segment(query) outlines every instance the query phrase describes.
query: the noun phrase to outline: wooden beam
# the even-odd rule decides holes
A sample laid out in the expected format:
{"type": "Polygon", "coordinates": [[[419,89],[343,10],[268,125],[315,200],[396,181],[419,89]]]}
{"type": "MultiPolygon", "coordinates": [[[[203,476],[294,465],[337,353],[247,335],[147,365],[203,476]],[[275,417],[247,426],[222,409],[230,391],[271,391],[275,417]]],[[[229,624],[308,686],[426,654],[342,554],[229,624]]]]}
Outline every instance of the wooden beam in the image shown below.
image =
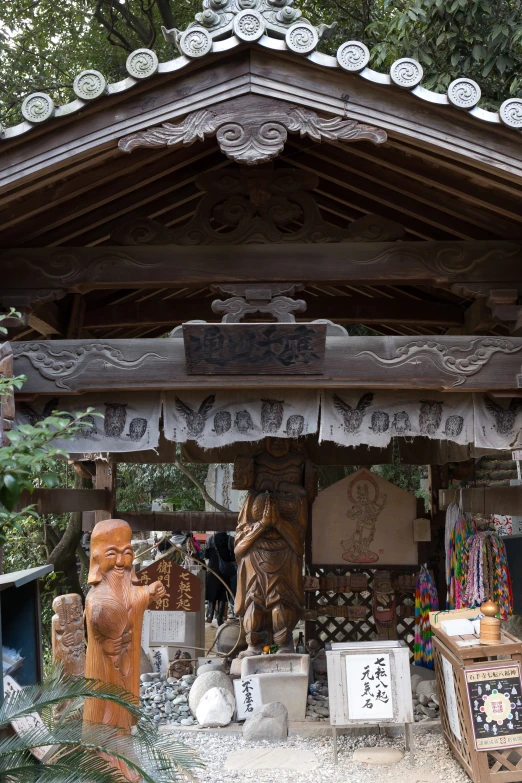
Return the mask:
{"type": "MultiPolygon", "coordinates": [[[[307,309],[299,320],[310,320],[325,318],[338,322],[351,324],[392,323],[420,323],[432,326],[458,326],[464,323],[464,311],[458,305],[443,303],[398,299],[358,296],[324,296],[318,297],[299,293],[299,298],[307,301],[307,309]]],[[[86,329],[156,325],[170,326],[190,320],[199,319],[210,321],[221,320],[211,309],[212,297],[198,297],[189,299],[149,300],[142,302],[124,302],[117,305],[104,307],[86,312],[84,324],[86,329]]]]}
{"type": "Polygon", "coordinates": [[[37,331],[43,336],[54,335],[65,336],[65,332],[62,315],[54,303],[50,302],[32,311],[28,315],[28,325],[33,329],[37,331]]]}
{"type": "MultiPolygon", "coordinates": [[[[381,388],[444,389],[462,391],[518,391],[522,386],[522,338],[496,339],[476,336],[430,336],[411,335],[402,337],[327,337],[324,372],[318,376],[268,375],[262,377],[245,375],[219,377],[219,388],[306,388],[381,388]]],[[[61,396],[65,394],[92,391],[216,388],[216,378],[209,376],[191,376],[187,374],[183,339],[153,339],[141,338],[124,340],[95,340],[24,342],[12,342],[15,375],[25,374],[28,379],[23,388],[23,394],[50,394],[61,396]]]]}
{"type": "Polygon", "coordinates": [[[494,487],[482,487],[466,489],[444,489],[439,492],[440,507],[443,511],[452,503],[462,503],[462,511],[488,517],[492,514],[509,515],[520,515],[522,507],[522,486],[496,486],[494,487]]]}
{"type": "Polygon", "coordinates": [[[60,514],[72,512],[99,511],[110,508],[110,497],[105,489],[73,489],[57,488],[53,489],[39,488],[30,493],[27,489],[22,492],[18,510],[34,504],[39,514],[60,514]]]}
{"type": "Polygon", "coordinates": [[[102,460],[96,460],[96,469],[95,484],[97,490],[105,491],[107,498],[107,502],[103,510],[95,510],[94,517],[95,523],[108,519],[115,518],[114,509],[115,511],[116,483],[116,467],[115,463],[102,460]]]}
{"type": "MultiPolygon", "coordinates": [[[[119,510],[116,513],[116,518],[126,520],[134,532],[164,531],[197,532],[213,531],[211,532],[234,531],[237,525],[238,514],[234,512],[227,513],[223,512],[158,512],[127,512],[119,510]]],[[[84,532],[91,532],[94,525],[85,520],[83,524],[84,532]]]]}
{"type": "Polygon", "coordinates": [[[496,283],[489,288],[515,288],[522,279],[522,243],[498,240],[485,241],[413,242],[351,242],[319,244],[244,245],[239,249],[225,245],[199,246],[146,245],[125,247],[57,248],[22,248],[0,251],[0,271],[2,282],[2,299],[25,292],[28,297],[42,291],[85,291],[100,288],[155,288],[218,283],[259,282],[260,273],[264,282],[276,282],[381,283],[422,284],[426,285],[496,283]]]}

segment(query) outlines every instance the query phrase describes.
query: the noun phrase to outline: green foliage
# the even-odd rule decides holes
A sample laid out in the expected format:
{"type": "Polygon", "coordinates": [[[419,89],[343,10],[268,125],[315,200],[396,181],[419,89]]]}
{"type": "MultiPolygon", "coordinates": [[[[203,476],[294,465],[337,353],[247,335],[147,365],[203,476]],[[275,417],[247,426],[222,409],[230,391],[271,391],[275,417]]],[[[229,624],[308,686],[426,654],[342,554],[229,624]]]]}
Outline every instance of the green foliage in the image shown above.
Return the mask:
{"type": "MultiPolygon", "coordinates": [[[[296,0],[296,4],[314,23],[338,20],[337,32],[322,48],[333,53],[341,42],[352,39],[365,41],[371,51],[373,68],[383,70],[399,57],[412,56],[421,62],[425,70],[424,87],[443,92],[454,78],[468,76],[477,80],[483,89],[482,107],[497,107],[506,97],[522,95],[522,3],[518,0],[296,0]]],[[[202,7],[202,0],[65,0],[59,3],[48,0],[11,0],[2,4],[0,12],[0,110],[2,123],[12,124],[21,120],[20,107],[24,97],[34,91],[49,92],[58,105],[73,100],[72,84],[77,73],[89,68],[100,70],[111,83],[126,77],[125,62],[128,52],[140,47],[154,48],[161,60],[169,60],[178,53],[163,40],[159,27],[184,29],[202,7]]]]}
{"type": "Polygon", "coordinates": [[[124,783],[122,776],[99,753],[104,753],[114,759],[122,760],[147,783],[174,783],[181,780],[193,779],[190,770],[203,766],[192,750],[166,735],[159,735],[152,722],[141,717],[135,697],[117,686],[85,678],[70,678],[57,675],[42,685],[30,686],[8,695],[0,708],[0,730],[5,738],[0,741],[0,780],[8,780],[14,783],[124,783]],[[83,726],[80,711],[84,699],[91,697],[111,702],[127,710],[139,722],[135,735],[123,735],[112,727],[99,725],[83,726]],[[13,720],[22,718],[35,712],[41,713],[44,726],[35,725],[16,735],[5,737],[5,730],[13,720]],[[30,753],[30,748],[45,748],[53,745],[56,749],[45,763],[38,763],[30,753]],[[58,720],[53,719],[52,707],[65,708],[58,720]]]}
{"type": "Polygon", "coordinates": [[[50,489],[58,484],[57,462],[58,458],[67,458],[68,454],[64,449],[53,446],[53,439],[71,439],[77,431],[82,419],[89,414],[97,415],[90,407],[86,412],[77,414],[73,419],[57,412],[34,425],[28,424],[20,425],[14,430],[6,434],[9,444],[0,448],[0,545],[5,544],[7,530],[13,527],[21,533],[21,523],[29,516],[38,516],[34,506],[28,506],[19,511],[15,510],[19,502],[23,490],[34,491],[36,479],[50,489]]]}
{"type": "MultiPolygon", "coordinates": [[[[150,510],[152,501],[159,498],[173,504],[176,511],[193,511],[204,510],[204,501],[199,491],[195,486],[175,465],[167,464],[142,464],[144,465],[120,463],[118,467],[117,492],[117,507],[123,511],[134,512],[145,510],[150,510]]],[[[208,465],[190,465],[190,470],[200,482],[204,482],[208,471],[208,465]]]]}

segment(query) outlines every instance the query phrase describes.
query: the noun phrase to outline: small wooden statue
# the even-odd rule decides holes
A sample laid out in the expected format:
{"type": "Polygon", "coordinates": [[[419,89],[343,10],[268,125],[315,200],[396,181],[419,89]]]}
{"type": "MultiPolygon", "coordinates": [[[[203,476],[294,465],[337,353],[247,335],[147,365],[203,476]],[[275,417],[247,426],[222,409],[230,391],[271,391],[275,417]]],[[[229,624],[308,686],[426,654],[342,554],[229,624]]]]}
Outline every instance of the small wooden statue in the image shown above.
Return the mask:
{"type": "MultiPolygon", "coordinates": [[[[165,587],[159,581],[147,586],[140,586],[133,569],[134,554],[131,544],[131,528],[124,520],[106,520],[96,524],[91,537],[91,557],[88,584],[92,586],[86,600],[86,615],[88,638],[86,665],[86,676],[117,685],[132,693],[138,700],[139,690],[141,636],[143,616],[149,605],[165,596],[165,587]]],[[[119,728],[123,733],[130,734],[133,721],[128,711],[111,702],[97,699],[87,699],[84,710],[84,723],[104,724],[119,728]]],[[[126,764],[111,757],[106,758],[131,783],[136,783],[139,778],[126,764]]]]}
{"type": "Polygon", "coordinates": [[[235,612],[244,619],[248,648],[240,657],[261,654],[264,645],[272,641],[280,647],[279,652],[294,652],[293,631],[302,614],[304,603],[303,572],[303,556],[309,504],[315,497],[317,490],[317,475],[314,464],[307,460],[296,440],[267,437],[264,450],[256,457],[243,456],[236,458],[234,474],[234,489],[249,489],[240,514],[235,542],[235,554],[239,564],[235,612]]]}
{"type": "Polygon", "coordinates": [[[60,663],[66,676],[85,676],[85,642],[83,608],[81,596],[77,594],[68,594],[55,597],[52,606],[56,613],[52,618],[52,642],[53,662],[60,663]]]}

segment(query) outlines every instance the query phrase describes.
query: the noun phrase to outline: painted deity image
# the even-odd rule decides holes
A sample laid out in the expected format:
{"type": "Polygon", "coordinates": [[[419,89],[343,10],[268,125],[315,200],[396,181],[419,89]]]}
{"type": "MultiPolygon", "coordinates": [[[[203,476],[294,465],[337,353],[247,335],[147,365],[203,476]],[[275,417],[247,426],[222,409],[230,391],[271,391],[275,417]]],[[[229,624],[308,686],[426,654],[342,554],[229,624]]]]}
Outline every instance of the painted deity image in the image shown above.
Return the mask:
{"type": "Polygon", "coordinates": [[[380,493],[377,482],[369,471],[364,471],[350,482],[347,493],[348,499],[353,505],[346,513],[347,519],[355,521],[355,528],[351,536],[347,539],[342,541],[341,545],[344,551],[342,556],[344,560],[351,563],[368,564],[379,561],[379,555],[371,550],[371,546],[375,537],[378,518],[386,506],[387,502],[387,495],[380,493]]]}

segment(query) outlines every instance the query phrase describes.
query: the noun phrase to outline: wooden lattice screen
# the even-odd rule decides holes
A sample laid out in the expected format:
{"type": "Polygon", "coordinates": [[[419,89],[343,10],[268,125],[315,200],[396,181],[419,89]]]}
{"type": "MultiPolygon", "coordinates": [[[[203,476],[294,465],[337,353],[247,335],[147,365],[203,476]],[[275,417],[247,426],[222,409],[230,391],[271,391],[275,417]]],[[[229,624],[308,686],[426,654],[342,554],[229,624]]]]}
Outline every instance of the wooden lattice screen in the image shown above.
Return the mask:
{"type": "MultiPolygon", "coordinates": [[[[373,616],[373,594],[372,585],[377,569],[336,566],[312,566],[307,569],[311,577],[320,580],[321,588],[307,591],[307,607],[312,618],[306,621],[306,639],[319,639],[323,642],[348,642],[371,641],[377,639],[377,630],[373,616]],[[342,586],[343,577],[358,575],[368,578],[368,590],[350,590],[345,592],[342,586]],[[331,589],[325,589],[328,578],[331,583],[341,585],[331,589]],[[328,614],[321,614],[321,607],[327,607],[328,614]]],[[[414,586],[417,567],[400,567],[400,569],[389,568],[396,602],[397,634],[391,637],[406,641],[413,654],[414,632],[414,586]]]]}

